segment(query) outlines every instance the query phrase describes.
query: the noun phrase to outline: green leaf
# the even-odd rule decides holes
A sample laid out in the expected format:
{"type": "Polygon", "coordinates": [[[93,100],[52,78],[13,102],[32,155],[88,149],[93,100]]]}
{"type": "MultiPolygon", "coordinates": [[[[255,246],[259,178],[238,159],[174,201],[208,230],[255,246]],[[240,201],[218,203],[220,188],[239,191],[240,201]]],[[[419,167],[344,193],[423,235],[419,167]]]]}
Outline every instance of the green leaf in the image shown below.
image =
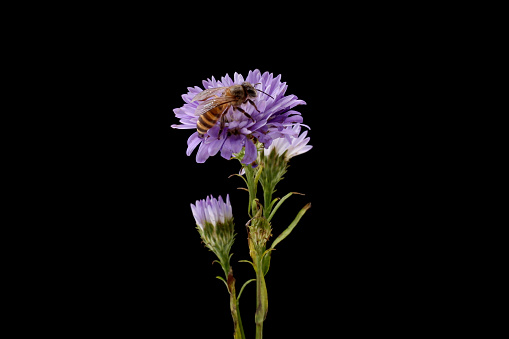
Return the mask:
{"type": "MultiPolygon", "coordinates": [[[[280,206],[281,206],[283,202],[293,194],[305,195],[297,192],[291,192],[289,193],[281,199],[272,211],[269,216],[268,221],[270,221],[275,214],[275,213],[280,206]]],[[[273,205],[276,200],[276,199],[272,202],[273,205]]]]}
{"type": "MultiPolygon", "coordinates": [[[[257,303],[255,317],[255,322],[258,326],[262,324],[265,319],[267,314],[268,304],[268,300],[266,284],[263,273],[257,271],[257,303]]],[[[261,264],[261,262],[258,263],[261,264]]]]}
{"type": "Polygon", "coordinates": [[[248,284],[253,281],[256,281],[256,279],[251,279],[246,282],[244,284],[240,290],[240,291],[237,297],[237,300],[239,300],[243,290],[247,285],[248,284]]]}
{"type": "Polygon", "coordinates": [[[270,204],[269,206],[272,211],[272,207],[273,208],[276,201],[280,200],[280,198],[275,198],[270,204]]]}
{"type": "Polygon", "coordinates": [[[270,248],[273,249],[280,242],[289,235],[298,223],[307,210],[311,207],[311,203],[309,203],[303,207],[299,212],[296,217],[286,230],[285,230],[275,239],[270,248]]]}
{"type": "Polygon", "coordinates": [[[263,255],[262,260],[262,267],[263,275],[265,276],[268,272],[270,266],[271,254],[271,253],[273,249],[267,249],[263,255]]]}
{"type": "Polygon", "coordinates": [[[248,184],[245,178],[239,174],[233,174],[231,175],[227,178],[231,178],[233,176],[237,176],[243,179],[247,186],[248,184]]]}
{"type": "MultiPolygon", "coordinates": [[[[290,192],[279,201],[275,207],[271,212],[268,218],[269,223],[270,221],[275,214],[275,213],[277,210],[286,199],[290,197],[293,193],[294,192],[290,192]]],[[[273,203],[276,201],[275,199],[273,203]]]]}
{"type": "Polygon", "coordinates": [[[254,264],[250,261],[246,260],[239,260],[239,262],[245,262],[251,264],[254,268],[254,264]]]}

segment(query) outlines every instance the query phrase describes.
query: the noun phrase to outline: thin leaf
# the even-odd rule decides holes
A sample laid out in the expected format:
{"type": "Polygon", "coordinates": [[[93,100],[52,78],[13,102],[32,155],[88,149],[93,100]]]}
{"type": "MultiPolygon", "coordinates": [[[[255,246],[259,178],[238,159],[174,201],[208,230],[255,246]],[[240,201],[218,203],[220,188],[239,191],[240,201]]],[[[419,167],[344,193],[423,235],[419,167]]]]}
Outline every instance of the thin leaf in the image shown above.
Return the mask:
{"type": "Polygon", "coordinates": [[[246,179],[242,176],[238,174],[233,174],[231,175],[227,178],[231,178],[233,176],[237,176],[243,179],[247,186],[247,182],[246,179]]]}
{"type": "MultiPolygon", "coordinates": [[[[268,218],[269,223],[270,221],[279,207],[281,206],[283,202],[293,194],[296,194],[303,195],[303,194],[296,192],[291,192],[289,193],[281,199],[275,207],[271,212],[268,218]]],[[[271,203],[273,204],[276,200],[273,200],[275,201],[271,203]]]]}
{"type": "Polygon", "coordinates": [[[244,289],[247,285],[249,283],[253,281],[256,281],[256,279],[250,279],[252,280],[247,280],[249,281],[245,282],[240,291],[237,297],[237,300],[239,300],[242,293],[244,289]]]}
{"type": "Polygon", "coordinates": [[[254,268],[254,264],[250,261],[246,260],[241,260],[238,262],[245,262],[251,264],[254,268]]]}
{"type": "Polygon", "coordinates": [[[276,198],[271,202],[270,207],[271,210],[273,208],[276,201],[280,200],[280,198],[276,198]]]}
{"type": "Polygon", "coordinates": [[[311,207],[311,203],[309,203],[303,207],[299,212],[296,217],[286,230],[285,230],[275,239],[270,248],[273,249],[280,242],[289,235],[298,223],[307,210],[311,207]]]}

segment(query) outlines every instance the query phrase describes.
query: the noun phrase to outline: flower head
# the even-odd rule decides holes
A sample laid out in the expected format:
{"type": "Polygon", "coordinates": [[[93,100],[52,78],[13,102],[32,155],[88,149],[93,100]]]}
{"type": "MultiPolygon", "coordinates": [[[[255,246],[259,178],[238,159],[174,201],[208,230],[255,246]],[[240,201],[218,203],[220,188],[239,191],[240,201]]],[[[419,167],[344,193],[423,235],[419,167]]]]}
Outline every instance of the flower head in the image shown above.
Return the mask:
{"type": "Polygon", "coordinates": [[[233,221],[232,209],[228,194],[226,198],[226,204],[220,195],[218,200],[210,196],[203,200],[196,201],[196,205],[191,204],[192,212],[196,222],[197,226],[204,230],[207,225],[209,225],[215,228],[221,225],[229,223],[233,221]]]}
{"type": "Polygon", "coordinates": [[[203,200],[198,200],[195,205],[191,204],[191,209],[197,225],[197,228],[204,243],[219,259],[225,273],[228,274],[229,268],[229,253],[234,241],[234,225],[232,212],[232,208],[230,202],[229,195],[227,195],[225,203],[220,195],[218,200],[210,196],[203,200]]]}
{"type": "Polygon", "coordinates": [[[284,160],[287,162],[293,157],[304,153],[310,150],[312,147],[311,145],[307,145],[310,139],[307,135],[307,131],[305,131],[299,135],[301,129],[300,125],[296,125],[288,128],[293,130],[287,135],[291,135],[291,137],[275,139],[268,149],[264,149],[264,155],[267,156],[274,150],[280,157],[284,155],[284,160]],[[292,137],[295,135],[296,137],[292,137]]]}
{"type": "MultiPolygon", "coordinates": [[[[188,93],[181,95],[185,102],[182,107],[174,109],[175,116],[180,119],[180,124],[173,124],[172,128],[183,129],[194,129],[195,131],[188,139],[188,146],[186,154],[189,156],[197,146],[196,162],[203,163],[210,156],[215,156],[219,151],[223,158],[230,159],[234,153],[239,153],[244,147],[245,153],[242,163],[249,164],[257,159],[257,153],[256,141],[261,142],[267,149],[275,139],[285,136],[285,127],[302,123],[302,117],[299,112],[292,110],[295,106],[305,104],[304,100],[300,100],[294,95],[285,95],[287,87],[286,83],[281,81],[281,75],[274,77],[272,73],[266,72],[262,74],[259,70],[249,71],[246,78],[236,72],[232,80],[227,73],[219,82],[213,77],[202,82],[204,89],[197,86],[188,88],[188,93]],[[196,127],[199,116],[195,115],[199,102],[191,100],[203,90],[220,87],[228,87],[241,84],[245,81],[253,85],[261,92],[252,100],[255,106],[248,102],[240,106],[251,118],[245,115],[239,110],[234,110],[231,105],[224,114],[225,125],[219,136],[220,123],[218,122],[208,130],[204,137],[199,136],[196,127]]],[[[294,130],[286,130],[287,133],[294,130]]]]}

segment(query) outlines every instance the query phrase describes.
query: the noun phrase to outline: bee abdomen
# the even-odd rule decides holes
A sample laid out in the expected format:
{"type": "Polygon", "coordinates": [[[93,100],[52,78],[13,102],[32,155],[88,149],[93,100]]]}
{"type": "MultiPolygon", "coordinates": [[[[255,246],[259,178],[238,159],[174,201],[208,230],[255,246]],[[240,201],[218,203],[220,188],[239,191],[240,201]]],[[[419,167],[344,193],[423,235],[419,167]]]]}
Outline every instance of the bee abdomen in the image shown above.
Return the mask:
{"type": "Polygon", "coordinates": [[[221,114],[223,110],[219,107],[217,107],[213,109],[200,115],[197,122],[197,130],[200,136],[202,136],[207,133],[208,130],[214,126],[221,115],[221,114]]]}

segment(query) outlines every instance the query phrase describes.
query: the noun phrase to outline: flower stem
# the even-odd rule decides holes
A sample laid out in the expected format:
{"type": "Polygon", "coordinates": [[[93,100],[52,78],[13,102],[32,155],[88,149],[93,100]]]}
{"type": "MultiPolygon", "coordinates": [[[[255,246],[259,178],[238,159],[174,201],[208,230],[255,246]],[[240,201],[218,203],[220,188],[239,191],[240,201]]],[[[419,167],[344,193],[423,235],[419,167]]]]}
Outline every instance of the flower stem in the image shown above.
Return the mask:
{"type": "Polygon", "coordinates": [[[240,331],[241,337],[241,339],[246,339],[241,319],[239,307],[239,302],[237,298],[236,300],[236,306],[238,318],[238,327],[240,331]]]}
{"type": "Polygon", "coordinates": [[[256,327],[256,335],[255,339],[262,339],[263,337],[263,323],[259,324],[257,324],[256,327]]]}
{"type": "Polygon", "coordinates": [[[227,278],[227,284],[228,290],[230,294],[230,307],[233,320],[234,324],[234,339],[245,339],[245,335],[243,329],[239,311],[238,307],[239,305],[236,293],[235,286],[235,279],[234,279],[231,267],[230,266],[229,272],[227,278]]]}
{"type": "Polygon", "coordinates": [[[256,289],[257,307],[255,315],[256,333],[255,339],[262,339],[263,335],[263,323],[266,317],[268,305],[267,291],[264,276],[262,264],[263,262],[262,258],[264,254],[258,253],[255,270],[256,270],[256,274],[257,284],[256,289]]]}
{"type": "Polygon", "coordinates": [[[253,201],[256,199],[257,189],[256,170],[254,169],[249,165],[245,166],[244,164],[244,169],[246,173],[246,180],[248,188],[249,195],[248,208],[248,214],[251,218],[254,214],[253,207],[253,201]]]}

